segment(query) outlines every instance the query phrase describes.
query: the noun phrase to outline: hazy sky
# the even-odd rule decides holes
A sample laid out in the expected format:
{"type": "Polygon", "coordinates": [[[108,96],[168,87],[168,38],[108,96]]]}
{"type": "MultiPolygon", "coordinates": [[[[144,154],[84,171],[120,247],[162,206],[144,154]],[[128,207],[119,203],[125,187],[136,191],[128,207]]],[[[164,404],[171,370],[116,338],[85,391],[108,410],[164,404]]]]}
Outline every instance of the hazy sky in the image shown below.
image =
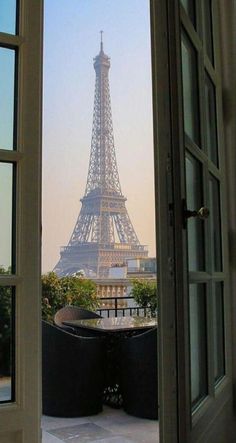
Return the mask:
{"type": "MultiPolygon", "coordinates": [[[[13,150],[13,133],[14,111],[14,80],[15,58],[15,54],[13,50],[6,48],[0,48],[0,149],[13,150]]],[[[12,164],[0,163],[0,247],[0,265],[7,269],[11,265],[12,257],[12,231],[11,233],[12,225],[12,164]]]]}
{"type": "Polygon", "coordinates": [[[0,246],[1,244],[0,253],[0,266],[3,266],[6,270],[12,263],[12,256],[11,252],[12,242],[12,186],[13,172],[13,168],[11,164],[4,163],[0,163],[0,212],[1,216],[0,227],[0,246]]]}
{"type": "Polygon", "coordinates": [[[1,32],[5,32],[7,33],[14,34],[15,33],[15,29],[16,7],[16,0],[1,0],[0,3],[0,28],[1,32]]]}
{"type": "Polygon", "coordinates": [[[155,256],[153,152],[151,78],[149,7],[149,0],[45,0],[44,57],[44,114],[43,137],[43,272],[51,270],[58,261],[60,246],[67,245],[77,219],[81,206],[80,199],[84,195],[88,170],[91,140],[95,74],[93,66],[93,58],[99,53],[100,39],[99,31],[103,29],[104,52],[112,59],[109,75],[115,146],[122,193],[127,199],[127,209],[140,242],[149,246],[149,256],[155,256]]]}
{"type": "Polygon", "coordinates": [[[0,147],[4,149],[13,149],[13,134],[14,112],[14,93],[15,61],[15,51],[7,48],[0,48],[0,111],[0,147]]]}

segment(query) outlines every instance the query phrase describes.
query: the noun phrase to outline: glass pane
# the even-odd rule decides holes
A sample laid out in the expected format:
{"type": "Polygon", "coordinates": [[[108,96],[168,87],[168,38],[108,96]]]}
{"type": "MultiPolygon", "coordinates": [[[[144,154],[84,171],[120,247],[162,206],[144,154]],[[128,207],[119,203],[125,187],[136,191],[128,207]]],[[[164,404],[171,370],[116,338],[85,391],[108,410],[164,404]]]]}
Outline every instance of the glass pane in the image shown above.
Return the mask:
{"type": "Polygon", "coordinates": [[[225,373],[225,357],[224,334],[224,316],[223,287],[223,283],[219,282],[213,284],[213,338],[214,360],[214,377],[216,383],[225,373]]]}
{"type": "Polygon", "coordinates": [[[221,226],[221,222],[220,199],[220,189],[218,180],[210,174],[209,187],[209,193],[210,203],[209,207],[210,211],[210,231],[212,250],[211,249],[212,255],[212,267],[213,271],[217,272],[222,270],[222,249],[221,226]]]}
{"type": "MultiPolygon", "coordinates": [[[[197,218],[188,218],[188,257],[189,271],[197,271],[204,270],[205,261],[204,256],[204,221],[197,218]]],[[[190,210],[198,210],[202,205],[202,168],[200,163],[189,154],[186,157],[186,180],[187,202],[187,208],[190,210]]]]}
{"type": "Polygon", "coordinates": [[[1,213],[0,222],[0,274],[6,272],[12,268],[12,229],[13,195],[13,165],[6,163],[0,163],[0,215],[1,213]]]}
{"type": "Polygon", "coordinates": [[[184,121],[184,126],[185,132],[198,146],[200,142],[199,119],[198,90],[197,79],[197,57],[196,52],[194,48],[187,37],[183,33],[182,38],[182,71],[183,93],[184,121]]]}
{"type": "Polygon", "coordinates": [[[204,0],[203,3],[203,34],[205,47],[207,54],[209,57],[212,63],[214,62],[213,47],[212,16],[212,4],[211,0],[204,0]]]}
{"type": "Polygon", "coordinates": [[[190,324],[190,353],[191,375],[191,392],[192,406],[193,408],[208,394],[207,381],[207,336],[206,313],[206,307],[205,284],[190,284],[189,290],[190,324]]]}
{"type": "Polygon", "coordinates": [[[0,355],[0,402],[14,401],[14,398],[14,329],[13,318],[14,312],[14,307],[13,288],[5,286],[6,287],[0,286],[0,355]]]}
{"type": "Polygon", "coordinates": [[[10,150],[13,149],[14,139],[14,107],[15,73],[15,51],[10,49],[0,47],[0,149],[6,149],[10,150]]]}
{"type": "Polygon", "coordinates": [[[0,3],[0,32],[8,33],[11,34],[15,34],[16,32],[16,0],[1,0],[0,3]]]}
{"type": "Polygon", "coordinates": [[[181,2],[189,17],[193,24],[195,24],[195,1],[193,0],[181,0],[181,2]]]}
{"type": "Polygon", "coordinates": [[[205,72],[205,97],[206,119],[206,145],[208,154],[211,160],[218,166],[218,154],[217,133],[217,129],[216,108],[215,87],[207,74],[205,72]]]}

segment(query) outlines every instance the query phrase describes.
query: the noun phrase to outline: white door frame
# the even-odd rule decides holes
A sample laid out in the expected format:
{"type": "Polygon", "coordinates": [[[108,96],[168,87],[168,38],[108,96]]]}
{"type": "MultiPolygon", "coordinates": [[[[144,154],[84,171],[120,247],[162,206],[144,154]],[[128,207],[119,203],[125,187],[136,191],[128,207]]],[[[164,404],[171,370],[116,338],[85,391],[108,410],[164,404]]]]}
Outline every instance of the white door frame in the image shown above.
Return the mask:
{"type": "Polygon", "coordinates": [[[40,284],[41,276],[41,138],[42,54],[42,32],[43,2],[39,0],[21,0],[19,8],[19,35],[0,33],[0,44],[6,47],[13,48],[18,52],[17,107],[17,151],[0,149],[0,160],[14,164],[16,168],[16,244],[15,249],[16,273],[9,276],[0,276],[0,285],[9,285],[15,288],[16,311],[15,320],[15,357],[16,361],[15,384],[15,399],[13,403],[0,404],[0,440],[9,443],[15,442],[38,443],[41,439],[40,423],[41,415],[41,292],[40,284]]]}

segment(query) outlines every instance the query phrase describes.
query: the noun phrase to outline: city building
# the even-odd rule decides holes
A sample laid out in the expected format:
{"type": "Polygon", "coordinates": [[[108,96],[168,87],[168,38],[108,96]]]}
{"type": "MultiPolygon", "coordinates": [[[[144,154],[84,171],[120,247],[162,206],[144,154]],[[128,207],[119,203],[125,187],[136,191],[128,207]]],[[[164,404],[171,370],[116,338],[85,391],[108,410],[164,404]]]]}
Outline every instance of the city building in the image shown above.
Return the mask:
{"type": "MultiPolygon", "coordinates": [[[[137,306],[136,302],[128,297],[132,297],[132,283],[133,279],[139,279],[150,280],[155,282],[157,278],[156,271],[156,258],[146,258],[135,258],[127,259],[126,262],[120,265],[111,266],[108,271],[108,277],[92,278],[92,280],[96,283],[97,289],[97,297],[103,299],[98,307],[106,309],[120,309],[119,314],[122,315],[126,313],[132,315],[132,310],[121,311],[125,308],[133,308],[137,306]],[[120,297],[124,297],[123,301],[120,297]]],[[[109,314],[114,315],[114,311],[109,314]]]]}

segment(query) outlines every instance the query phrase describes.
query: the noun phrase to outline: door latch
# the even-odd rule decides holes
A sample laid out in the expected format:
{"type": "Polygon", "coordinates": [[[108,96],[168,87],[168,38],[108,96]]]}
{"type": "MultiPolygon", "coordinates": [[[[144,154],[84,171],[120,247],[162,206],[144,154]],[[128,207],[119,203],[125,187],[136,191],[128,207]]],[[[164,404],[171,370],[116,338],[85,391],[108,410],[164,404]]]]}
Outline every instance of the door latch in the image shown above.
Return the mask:
{"type": "Polygon", "coordinates": [[[187,220],[192,217],[194,217],[198,218],[202,220],[206,220],[209,217],[210,213],[210,212],[208,208],[204,206],[202,207],[198,210],[189,210],[186,205],[186,201],[184,198],[183,203],[183,226],[186,230],[187,224],[187,220]]]}

